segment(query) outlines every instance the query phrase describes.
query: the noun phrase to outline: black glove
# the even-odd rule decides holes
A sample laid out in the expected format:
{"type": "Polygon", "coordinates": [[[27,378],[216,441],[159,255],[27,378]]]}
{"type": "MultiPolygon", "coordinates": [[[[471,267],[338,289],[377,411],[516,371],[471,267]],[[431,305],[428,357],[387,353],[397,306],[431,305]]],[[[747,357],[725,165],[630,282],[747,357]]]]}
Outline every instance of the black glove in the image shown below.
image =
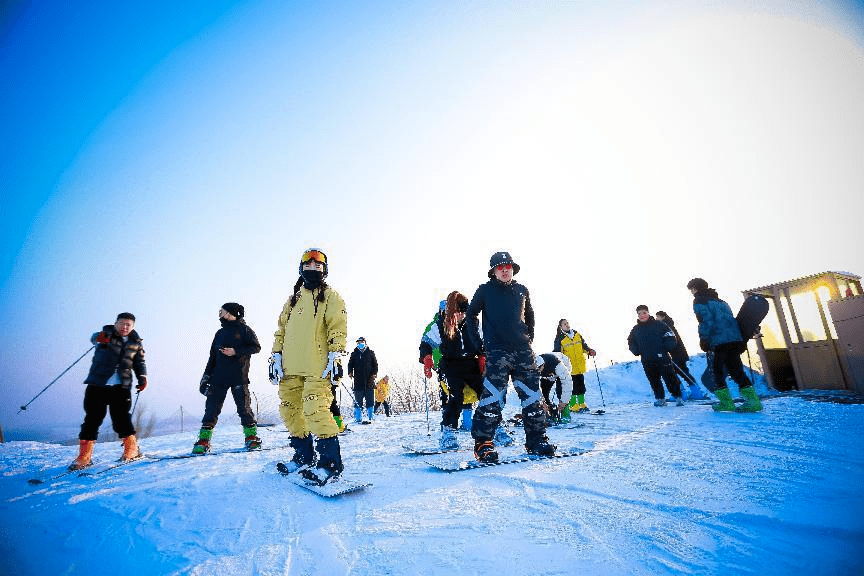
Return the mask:
{"type": "Polygon", "coordinates": [[[209,393],[211,385],[209,384],[210,377],[208,374],[204,374],[201,379],[199,386],[199,392],[203,395],[207,396],[209,393]]]}
{"type": "Polygon", "coordinates": [[[711,348],[708,341],[704,339],[700,339],[700,347],[702,351],[708,352],[712,349],[711,348]]]}

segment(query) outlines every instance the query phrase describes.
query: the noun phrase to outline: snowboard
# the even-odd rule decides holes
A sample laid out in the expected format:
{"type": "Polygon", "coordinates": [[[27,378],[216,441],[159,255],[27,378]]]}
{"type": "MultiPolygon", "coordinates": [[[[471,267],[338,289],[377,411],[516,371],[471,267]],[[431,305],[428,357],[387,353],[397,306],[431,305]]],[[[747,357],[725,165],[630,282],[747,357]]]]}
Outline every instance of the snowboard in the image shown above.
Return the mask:
{"type": "Polygon", "coordinates": [[[492,463],[486,463],[478,461],[475,459],[468,460],[434,461],[427,461],[426,463],[439,470],[447,472],[454,472],[516,463],[564,458],[583,455],[590,451],[590,448],[572,448],[557,451],[554,455],[547,456],[524,453],[509,456],[499,455],[499,461],[492,463]]]}
{"type": "Polygon", "coordinates": [[[440,454],[459,451],[462,450],[466,450],[469,448],[458,447],[451,449],[441,449],[437,444],[427,443],[420,443],[412,444],[403,444],[403,448],[407,454],[422,455],[440,454]]]}
{"type": "Polygon", "coordinates": [[[763,296],[756,294],[751,294],[744,301],[736,317],[740,332],[745,342],[752,338],[759,330],[760,325],[767,315],[769,310],[769,304],[767,299],[763,296]]]}
{"type": "Polygon", "coordinates": [[[339,477],[337,481],[320,486],[313,484],[308,484],[298,473],[288,471],[284,463],[279,462],[276,467],[280,474],[291,483],[325,498],[330,498],[358,491],[372,486],[372,483],[364,483],[355,481],[343,475],[339,477]]]}

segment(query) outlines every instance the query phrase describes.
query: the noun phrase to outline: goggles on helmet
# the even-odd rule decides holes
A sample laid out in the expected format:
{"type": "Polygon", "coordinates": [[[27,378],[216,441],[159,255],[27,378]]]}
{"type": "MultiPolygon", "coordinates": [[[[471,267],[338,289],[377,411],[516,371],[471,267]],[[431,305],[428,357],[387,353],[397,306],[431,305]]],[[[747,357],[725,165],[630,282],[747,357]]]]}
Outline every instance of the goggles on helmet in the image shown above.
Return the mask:
{"type": "Polygon", "coordinates": [[[314,260],[322,264],[326,264],[327,260],[326,256],[323,252],[314,249],[310,249],[303,253],[301,260],[301,263],[305,263],[311,260],[314,260]]]}

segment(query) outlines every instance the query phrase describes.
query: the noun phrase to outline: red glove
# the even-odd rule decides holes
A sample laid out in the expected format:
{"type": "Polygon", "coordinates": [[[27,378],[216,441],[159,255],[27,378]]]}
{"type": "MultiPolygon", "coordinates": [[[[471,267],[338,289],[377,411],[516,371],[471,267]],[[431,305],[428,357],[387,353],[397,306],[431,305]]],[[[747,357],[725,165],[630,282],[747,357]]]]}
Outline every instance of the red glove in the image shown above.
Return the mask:
{"type": "Polygon", "coordinates": [[[136,385],[136,389],[138,392],[142,391],[146,388],[147,384],[147,381],[146,376],[141,376],[138,381],[138,384],[136,385]]]}
{"type": "Polygon", "coordinates": [[[481,373],[485,372],[486,363],[486,359],[485,355],[481,355],[479,356],[478,357],[478,365],[480,369],[481,373]]]}
{"type": "Polygon", "coordinates": [[[424,374],[426,378],[432,378],[432,369],[434,364],[432,355],[427,355],[423,358],[424,370],[424,374]]]}
{"type": "Polygon", "coordinates": [[[110,343],[110,337],[105,331],[99,333],[96,337],[96,342],[100,344],[106,344],[110,343]]]}
{"type": "Polygon", "coordinates": [[[592,349],[589,349],[588,353],[589,357],[593,357],[596,356],[596,351],[592,349]]]}

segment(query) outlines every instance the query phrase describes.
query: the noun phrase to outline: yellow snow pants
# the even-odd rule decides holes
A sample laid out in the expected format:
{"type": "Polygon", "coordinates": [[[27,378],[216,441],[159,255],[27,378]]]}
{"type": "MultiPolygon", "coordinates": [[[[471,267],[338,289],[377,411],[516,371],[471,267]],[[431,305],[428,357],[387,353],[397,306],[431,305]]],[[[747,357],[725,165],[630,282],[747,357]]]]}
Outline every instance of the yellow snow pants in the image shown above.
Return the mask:
{"type": "Polygon", "coordinates": [[[291,435],[300,438],[305,438],[311,433],[320,438],[337,437],[339,430],[330,409],[333,398],[329,379],[319,378],[308,376],[286,376],[279,382],[279,396],[281,401],[279,409],[283,422],[291,435]]]}

